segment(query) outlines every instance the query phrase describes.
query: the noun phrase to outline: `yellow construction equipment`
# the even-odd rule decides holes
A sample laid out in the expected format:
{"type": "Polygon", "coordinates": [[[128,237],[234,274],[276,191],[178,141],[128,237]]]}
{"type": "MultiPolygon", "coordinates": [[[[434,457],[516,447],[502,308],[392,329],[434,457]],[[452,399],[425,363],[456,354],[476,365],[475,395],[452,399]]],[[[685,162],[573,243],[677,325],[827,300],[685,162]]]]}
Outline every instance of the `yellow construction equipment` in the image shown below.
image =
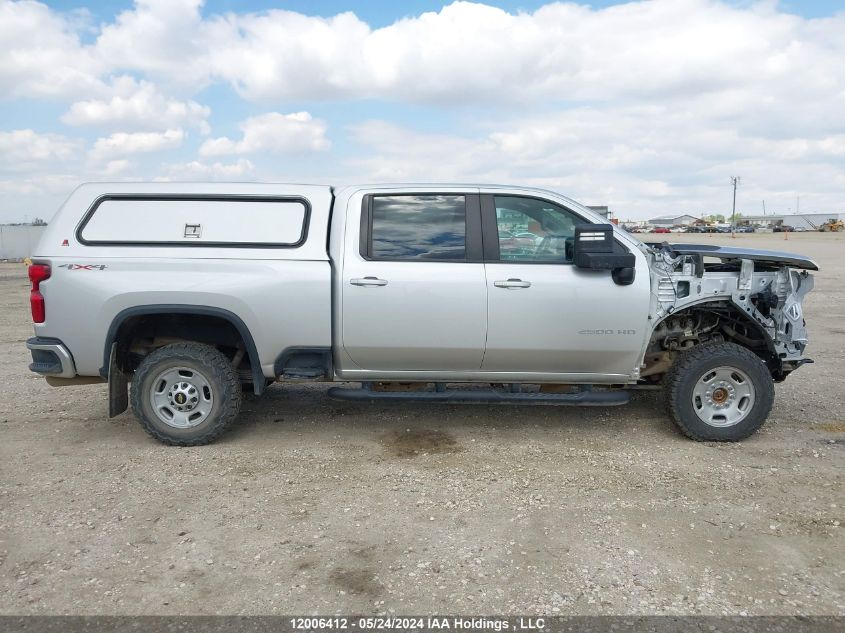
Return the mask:
{"type": "Polygon", "coordinates": [[[828,221],[819,226],[819,232],[840,232],[845,231],[845,223],[843,220],[835,219],[829,219],[828,221]]]}

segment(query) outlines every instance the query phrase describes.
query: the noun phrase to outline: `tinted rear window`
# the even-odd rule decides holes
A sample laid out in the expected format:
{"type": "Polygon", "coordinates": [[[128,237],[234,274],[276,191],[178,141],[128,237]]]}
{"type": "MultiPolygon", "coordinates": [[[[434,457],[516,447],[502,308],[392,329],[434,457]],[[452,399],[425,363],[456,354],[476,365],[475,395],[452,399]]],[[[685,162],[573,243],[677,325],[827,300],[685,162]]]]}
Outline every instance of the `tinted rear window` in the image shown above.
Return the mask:
{"type": "Polygon", "coordinates": [[[465,197],[461,195],[399,195],[395,196],[374,196],[372,204],[372,239],[371,256],[375,259],[393,259],[462,261],[466,259],[466,220],[465,197]]]}

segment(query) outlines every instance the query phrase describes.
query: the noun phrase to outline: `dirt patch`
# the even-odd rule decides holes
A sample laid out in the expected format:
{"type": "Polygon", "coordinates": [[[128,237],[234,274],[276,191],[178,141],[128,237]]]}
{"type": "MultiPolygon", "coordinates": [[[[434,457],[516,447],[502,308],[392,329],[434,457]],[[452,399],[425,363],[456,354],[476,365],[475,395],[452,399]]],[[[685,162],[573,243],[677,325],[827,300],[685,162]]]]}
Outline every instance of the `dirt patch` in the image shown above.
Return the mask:
{"type": "Polygon", "coordinates": [[[316,566],[316,561],[309,559],[301,560],[295,564],[296,571],[304,571],[312,569],[316,566]]]}
{"type": "Polygon", "coordinates": [[[358,559],[369,560],[373,559],[376,548],[376,546],[368,546],[366,547],[356,547],[350,550],[350,554],[358,559]]]}
{"type": "Polygon", "coordinates": [[[424,429],[407,429],[403,431],[396,431],[383,438],[382,443],[391,454],[398,457],[412,457],[425,454],[452,453],[461,450],[453,436],[441,431],[424,429]]]}
{"type": "Polygon", "coordinates": [[[330,575],[330,580],[336,585],[348,593],[355,595],[365,595],[373,597],[381,594],[383,590],[383,586],[375,578],[375,572],[370,569],[358,569],[336,568],[330,575]]]}
{"type": "Polygon", "coordinates": [[[834,423],[829,423],[821,424],[820,427],[824,430],[828,432],[835,433],[845,433],[845,422],[836,422],[834,423]]]}

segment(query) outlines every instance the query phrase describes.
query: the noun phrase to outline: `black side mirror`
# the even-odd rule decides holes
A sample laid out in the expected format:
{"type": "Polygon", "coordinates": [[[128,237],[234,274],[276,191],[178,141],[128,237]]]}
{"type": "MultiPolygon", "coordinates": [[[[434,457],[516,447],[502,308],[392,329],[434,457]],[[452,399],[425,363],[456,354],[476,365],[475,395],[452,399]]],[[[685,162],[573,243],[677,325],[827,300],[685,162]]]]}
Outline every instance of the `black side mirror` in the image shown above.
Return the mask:
{"type": "Polygon", "coordinates": [[[613,270],[613,280],[620,285],[630,285],[634,280],[636,259],[634,255],[616,242],[613,236],[613,226],[609,224],[583,224],[575,226],[574,261],[575,267],[594,270],[613,270]]]}

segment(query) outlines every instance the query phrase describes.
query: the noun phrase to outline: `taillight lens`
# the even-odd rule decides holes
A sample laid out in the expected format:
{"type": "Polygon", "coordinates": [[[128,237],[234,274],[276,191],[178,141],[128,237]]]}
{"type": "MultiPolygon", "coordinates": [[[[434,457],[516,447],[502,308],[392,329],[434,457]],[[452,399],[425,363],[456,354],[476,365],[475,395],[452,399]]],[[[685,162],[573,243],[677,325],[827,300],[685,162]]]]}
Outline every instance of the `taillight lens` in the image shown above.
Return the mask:
{"type": "Polygon", "coordinates": [[[28,272],[31,283],[31,290],[30,299],[32,318],[35,323],[43,323],[46,318],[46,311],[44,298],[40,291],[40,283],[45,280],[50,278],[51,272],[50,266],[45,264],[33,264],[29,266],[28,272]]]}

